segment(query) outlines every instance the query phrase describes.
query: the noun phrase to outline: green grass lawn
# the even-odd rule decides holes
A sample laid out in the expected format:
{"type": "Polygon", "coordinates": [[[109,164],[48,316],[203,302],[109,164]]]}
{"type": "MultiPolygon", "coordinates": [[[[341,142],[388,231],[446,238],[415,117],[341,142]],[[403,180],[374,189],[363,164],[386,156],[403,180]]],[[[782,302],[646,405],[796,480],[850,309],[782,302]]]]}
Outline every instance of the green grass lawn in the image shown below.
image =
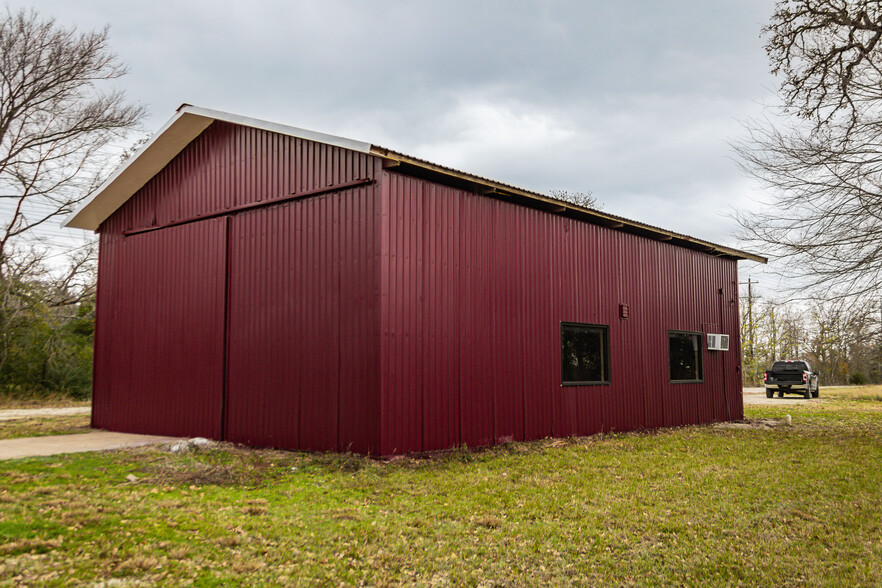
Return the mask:
{"type": "Polygon", "coordinates": [[[180,456],[148,449],[0,462],[0,585],[63,585],[120,579],[115,585],[341,585],[680,585],[849,586],[882,584],[882,405],[873,388],[863,393],[822,389],[823,403],[749,408],[748,418],[793,417],[793,426],[749,430],[703,427],[515,444],[474,452],[458,450],[429,459],[403,458],[384,463],[358,457],[245,450],[229,446],[180,456]]]}

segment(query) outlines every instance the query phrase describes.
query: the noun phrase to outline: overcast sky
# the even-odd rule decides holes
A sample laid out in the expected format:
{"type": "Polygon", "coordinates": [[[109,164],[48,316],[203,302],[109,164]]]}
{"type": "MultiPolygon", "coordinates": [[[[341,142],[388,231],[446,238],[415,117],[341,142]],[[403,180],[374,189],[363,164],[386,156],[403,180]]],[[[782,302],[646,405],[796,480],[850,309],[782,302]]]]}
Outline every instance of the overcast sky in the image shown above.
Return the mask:
{"type": "MultiPolygon", "coordinates": [[[[540,192],[556,189],[593,192],[605,211],[734,247],[734,222],[725,215],[734,208],[752,207],[762,193],[735,167],[727,142],[743,136],[741,121],[763,114],[763,105],[774,102],[774,88],[759,32],[772,14],[774,0],[628,0],[551,2],[448,0],[443,2],[342,0],[196,1],[47,0],[35,2],[8,2],[9,8],[31,7],[65,25],[87,30],[110,25],[110,44],[131,72],[116,84],[149,109],[145,130],[157,130],[183,102],[375,143],[441,164],[540,192]]],[[[751,272],[752,264],[742,264],[742,278],[751,272]]]]}

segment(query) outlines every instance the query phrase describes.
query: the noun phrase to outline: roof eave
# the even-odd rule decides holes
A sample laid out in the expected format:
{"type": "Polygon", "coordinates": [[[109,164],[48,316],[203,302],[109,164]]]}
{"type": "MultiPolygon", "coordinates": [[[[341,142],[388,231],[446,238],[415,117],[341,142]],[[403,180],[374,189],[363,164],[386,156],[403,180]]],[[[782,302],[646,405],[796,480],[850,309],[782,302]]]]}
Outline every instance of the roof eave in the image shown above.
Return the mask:
{"type": "Polygon", "coordinates": [[[747,252],[705,241],[593,209],[586,208],[537,193],[454,170],[381,147],[372,145],[370,153],[384,158],[386,168],[413,174],[417,169],[427,173],[429,177],[446,177],[454,184],[479,194],[508,200],[512,200],[559,215],[568,216],[610,228],[640,235],[657,240],[663,241],[710,254],[736,259],[767,263],[767,258],[747,252]]]}
{"type": "Polygon", "coordinates": [[[64,221],[63,226],[97,231],[102,223],[170,162],[191,142],[216,120],[327,144],[380,157],[384,160],[386,167],[396,167],[406,173],[413,173],[485,195],[510,201],[622,231],[636,234],[715,255],[766,263],[767,258],[697,239],[592,209],[586,208],[541,194],[462,172],[367,143],[219,111],[184,104],[160,130],[117,170],[64,221]]]}
{"type": "Polygon", "coordinates": [[[135,153],[125,162],[64,221],[63,226],[96,231],[101,223],[106,219],[164,167],[188,144],[213,122],[212,118],[192,114],[182,108],[135,153]]]}
{"type": "Polygon", "coordinates": [[[370,144],[335,136],[205,108],[183,104],[168,122],[144,145],[123,164],[70,215],[65,220],[62,226],[96,231],[101,223],[121,206],[163,168],[214,121],[221,121],[333,145],[355,151],[369,152],[370,144]]]}

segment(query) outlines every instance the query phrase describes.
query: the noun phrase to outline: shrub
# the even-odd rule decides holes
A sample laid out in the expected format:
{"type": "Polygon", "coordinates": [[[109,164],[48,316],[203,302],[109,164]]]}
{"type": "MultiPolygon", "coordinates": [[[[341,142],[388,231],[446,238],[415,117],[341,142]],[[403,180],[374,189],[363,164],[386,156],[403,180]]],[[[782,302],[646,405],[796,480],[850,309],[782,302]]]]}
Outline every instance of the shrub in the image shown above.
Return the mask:
{"type": "Polygon", "coordinates": [[[867,385],[867,378],[860,372],[856,372],[850,376],[847,382],[852,385],[867,385]]]}

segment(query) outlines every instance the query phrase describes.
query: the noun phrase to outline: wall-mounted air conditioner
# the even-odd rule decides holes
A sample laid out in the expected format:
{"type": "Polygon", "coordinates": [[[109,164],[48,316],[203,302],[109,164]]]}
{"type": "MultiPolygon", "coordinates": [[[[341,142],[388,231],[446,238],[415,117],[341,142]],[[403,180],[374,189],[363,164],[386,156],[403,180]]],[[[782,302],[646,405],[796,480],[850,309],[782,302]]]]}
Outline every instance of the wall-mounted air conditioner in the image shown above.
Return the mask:
{"type": "Polygon", "coordinates": [[[707,333],[707,347],[709,350],[728,351],[729,347],[729,335],[725,334],[717,334],[707,333]]]}

